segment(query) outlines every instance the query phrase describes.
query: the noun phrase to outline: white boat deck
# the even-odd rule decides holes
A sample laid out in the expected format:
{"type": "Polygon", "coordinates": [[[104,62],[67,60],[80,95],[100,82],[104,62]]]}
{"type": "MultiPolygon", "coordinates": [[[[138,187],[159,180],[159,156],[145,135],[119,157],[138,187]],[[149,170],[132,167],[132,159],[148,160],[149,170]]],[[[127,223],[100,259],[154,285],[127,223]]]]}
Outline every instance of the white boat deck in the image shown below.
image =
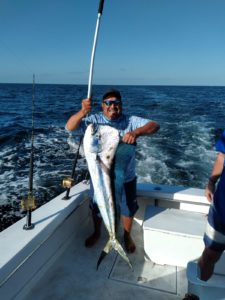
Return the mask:
{"type": "Polygon", "coordinates": [[[103,227],[102,236],[97,245],[89,249],[84,246],[84,240],[92,232],[92,226],[90,218],[82,226],[79,234],[73,238],[68,246],[60,256],[55,261],[53,265],[40,279],[25,298],[26,300],[35,299],[41,300],[48,299],[79,299],[90,300],[101,299],[128,299],[132,296],[133,299],[163,299],[167,300],[178,299],[182,299],[187,291],[186,269],[172,266],[160,266],[144,259],[143,238],[142,225],[140,220],[143,220],[143,209],[140,209],[134,223],[133,230],[133,236],[135,240],[137,248],[135,253],[129,255],[133,270],[130,269],[126,262],[122,259],[114,252],[109,253],[102,262],[98,270],[96,270],[96,264],[99,256],[108,238],[103,227]]]}
{"type": "MultiPolygon", "coordinates": [[[[124,300],[132,298],[136,299],[167,300],[183,299],[188,290],[188,281],[186,275],[186,264],[167,263],[174,259],[178,262],[176,253],[183,252],[190,255],[189,246],[185,247],[185,251],[180,251],[178,245],[182,246],[183,242],[179,242],[179,237],[197,239],[190,234],[184,234],[181,224],[189,219],[190,211],[206,214],[208,206],[203,190],[147,184],[138,185],[138,201],[140,207],[135,217],[132,234],[134,240],[136,244],[136,253],[128,255],[134,269],[131,269],[124,260],[113,251],[106,256],[96,271],[96,267],[99,256],[107,241],[108,237],[103,225],[101,238],[93,248],[86,248],[84,244],[85,238],[92,232],[93,227],[88,206],[88,186],[83,182],[72,188],[70,200],[63,200],[64,193],[38,209],[32,214],[32,220],[35,226],[33,230],[26,231],[22,229],[25,219],[21,220],[0,233],[0,299],[9,300],[28,300],[33,299],[42,300],[46,299],[87,300],[104,299],[109,300],[120,299],[124,300]],[[143,225],[146,205],[158,205],[163,208],[170,208],[167,213],[172,213],[171,217],[162,217],[160,222],[156,222],[152,219],[149,229],[146,221],[147,229],[147,240],[143,230],[143,225]],[[168,218],[172,219],[179,232],[174,232],[173,228],[168,232],[168,218]],[[174,216],[173,209],[184,210],[179,216],[183,216],[179,222],[174,216]],[[148,258],[152,256],[164,264],[156,263],[148,258]],[[162,221],[166,229],[161,228],[162,221]],[[156,237],[150,236],[156,232],[156,237]],[[148,256],[147,250],[152,255],[148,256]],[[167,259],[165,264],[165,255],[167,259]]],[[[218,269],[224,280],[223,265],[223,260],[218,269]]],[[[197,294],[201,282],[193,285],[197,294]]],[[[214,288],[218,289],[216,284],[208,289],[215,295],[214,288]]],[[[119,239],[122,235],[122,228],[120,228],[119,239]]],[[[196,224],[191,222],[191,226],[195,228],[196,224]]],[[[154,214],[157,220],[160,215],[154,214]]],[[[204,296],[201,300],[209,299],[204,296]]],[[[187,262],[189,258],[183,257],[187,262]]],[[[192,239],[188,243],[192,245],[192,239]]],[[[202,287],[204,293],[206,288],[202,287]]]]}

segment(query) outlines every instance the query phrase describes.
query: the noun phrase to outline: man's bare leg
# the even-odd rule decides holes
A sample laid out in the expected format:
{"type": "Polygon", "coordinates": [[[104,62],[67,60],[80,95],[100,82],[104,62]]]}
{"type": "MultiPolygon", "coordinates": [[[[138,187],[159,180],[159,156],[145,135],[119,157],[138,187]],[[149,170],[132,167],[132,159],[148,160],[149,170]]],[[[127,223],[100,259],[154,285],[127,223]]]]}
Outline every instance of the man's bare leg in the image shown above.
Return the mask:
{"type": "Polygon", "coordinates": [[[222,254],[222,252],[220,252],[207,248],[205,248],[198,262],[198,265],[200,269],[200,279],[204,281],[207,281],[212,275],[214,270],[215,264],[218,261],[222,254]]]}
{"type": "Polygon", "coordinates": [[[99,239],[101,234],[101,230],[102,218],[97,216],[93,210],[92,212],[92,216],[94,227],[94,231],[85,241],[85,246],[89,248],[95,245],[96,243],[99,239]]]}
{"type": "Polygon", "coordinates": [[[122,220],[124,228],[124,240],[125,248],[128,253],[133,253],[135,251],[136,247],[134,241],[132,239],[130,234],[131,232],[133,221],[133,217],[130,217],[122,216],[122,220]]]}

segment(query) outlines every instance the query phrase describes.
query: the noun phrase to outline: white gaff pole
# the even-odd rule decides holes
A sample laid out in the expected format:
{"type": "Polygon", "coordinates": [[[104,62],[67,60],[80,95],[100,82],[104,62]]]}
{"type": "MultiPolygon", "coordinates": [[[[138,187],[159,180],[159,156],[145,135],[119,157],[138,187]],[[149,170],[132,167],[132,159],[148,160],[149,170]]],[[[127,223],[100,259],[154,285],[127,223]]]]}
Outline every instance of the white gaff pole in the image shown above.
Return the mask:
{"type": "Polygon", "coordinates": [[[91,57],[90,68],[89,74],[88,89],[87,98],[91,98],[92,86],[93,75],[94,65],[95,54],[97,42],[99,29],[101,16],[102,14],[104,2],[104,0],[100,0],[99,8],[98,13],[97,19],[95,32],[93,45],[91,57]]]}

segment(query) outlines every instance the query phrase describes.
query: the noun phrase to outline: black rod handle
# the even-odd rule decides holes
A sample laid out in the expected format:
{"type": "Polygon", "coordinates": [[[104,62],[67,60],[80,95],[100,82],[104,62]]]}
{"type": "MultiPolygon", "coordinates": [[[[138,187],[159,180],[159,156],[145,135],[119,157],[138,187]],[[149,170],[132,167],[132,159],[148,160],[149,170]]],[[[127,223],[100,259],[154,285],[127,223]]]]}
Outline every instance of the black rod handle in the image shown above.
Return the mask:
{"type": "Polygon", "coordinates": [[[100,0],[98,12],[100,14],[102,14],[103,10],[104,2],[104,0],[100,0]]]}

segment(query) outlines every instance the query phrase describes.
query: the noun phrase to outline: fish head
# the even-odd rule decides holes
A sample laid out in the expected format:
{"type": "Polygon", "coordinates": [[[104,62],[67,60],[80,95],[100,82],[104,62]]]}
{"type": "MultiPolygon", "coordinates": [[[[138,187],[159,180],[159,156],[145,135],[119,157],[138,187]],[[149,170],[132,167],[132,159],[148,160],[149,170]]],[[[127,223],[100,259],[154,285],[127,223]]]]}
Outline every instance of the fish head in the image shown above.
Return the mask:
{"type": "Polygon", "coordinates": [[[95,154],[96,158],[98,156],[104,164],[108,166],[111,165],[113,159],[119,142],[119,134],[118,130],[110,126],[100,124],[96,125],[94,124],[90,124],[87,128],[85,133],[83,142],[85,155],[86,157],[90,154],[95,154]]]}
{"type": "Polygon", "coordinates": [[[90,124],[90,136],[89,134],[90,142],[90,152],[94,153],[98,153],[101,152],[102,148],[102,144],[101,135],[99,130],[99,126],[95,124],[90,124]]]}

